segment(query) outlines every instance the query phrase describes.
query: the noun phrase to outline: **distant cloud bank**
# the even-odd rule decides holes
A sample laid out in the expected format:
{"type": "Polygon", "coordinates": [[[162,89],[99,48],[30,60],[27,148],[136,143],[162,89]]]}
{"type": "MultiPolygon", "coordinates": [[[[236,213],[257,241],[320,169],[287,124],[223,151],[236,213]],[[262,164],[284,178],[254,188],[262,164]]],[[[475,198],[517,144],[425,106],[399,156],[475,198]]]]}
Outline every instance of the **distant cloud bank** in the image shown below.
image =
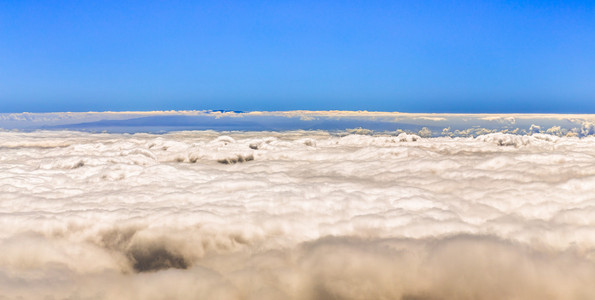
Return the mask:
{"type": "Polygon", "coordinates": [[[428,137],[437,137],[441,136],[460,137],[475,136],[491,133],[507,133],[524,135],[531,134],[546,134],[558,136],[589,136],[595,134],[595,115],[539,114],[423,114],[388,112],[348,111],[257,111],[249,112],[221,111],[208,111],[86,112],[28,113],[0,114],[0,129],[25,131],[40,130],[70,130],[96,132],[131,133],[143,132],[152,133],[192,130],[241,131],[273,131],[306,130],[346,131],[372,134],[383,133],[399,134],[403,132],[428,137]]]}

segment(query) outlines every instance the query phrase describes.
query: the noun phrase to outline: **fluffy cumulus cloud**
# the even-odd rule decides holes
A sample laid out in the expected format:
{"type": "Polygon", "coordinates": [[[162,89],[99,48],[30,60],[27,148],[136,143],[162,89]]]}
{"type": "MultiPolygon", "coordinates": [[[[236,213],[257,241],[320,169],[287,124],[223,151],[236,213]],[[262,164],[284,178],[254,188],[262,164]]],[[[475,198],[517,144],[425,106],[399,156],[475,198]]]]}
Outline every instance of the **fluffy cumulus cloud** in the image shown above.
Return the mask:
{"type": "Polygon", "coordinates": [[[474,137],[450,137],[428,138],[403,133],[397,136],[337,134],[320,131],[263,132],[178,132],[161,135],[143,134],[96,134],[64,131],[0,132],[0,299],[342,299],[595,299],[595,137],[561,137],[539,133],[528,136],[495,133],[474,137]]]}

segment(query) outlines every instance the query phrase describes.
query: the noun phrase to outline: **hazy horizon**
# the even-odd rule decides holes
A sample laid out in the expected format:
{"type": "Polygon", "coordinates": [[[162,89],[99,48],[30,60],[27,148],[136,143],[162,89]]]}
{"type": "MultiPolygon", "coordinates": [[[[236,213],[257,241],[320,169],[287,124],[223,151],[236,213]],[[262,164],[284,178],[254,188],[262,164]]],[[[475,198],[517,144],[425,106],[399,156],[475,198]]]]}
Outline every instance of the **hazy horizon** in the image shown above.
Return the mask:
{"type": "Polygon", "coordinates": [[[424,137],[436,137],[440,136],[455,137],[476,136],[491,133],[506,133],[528,135],[541,133],[559,136],[572,136],[583,137],[595,134],[595,115],[585,114],[580,115],[566,114],[435,114],[388,112],[350,111],[300,111],[176,111],[82,112],[32,113],[0,114],[0,130],[74,130],[92,132],[133,133],[162,133],[180,131],[205,130],[228,131],[269,131],[320,130],[334,132],[369,134],[397,134],[402,133],[417,134],[424,137]]]}

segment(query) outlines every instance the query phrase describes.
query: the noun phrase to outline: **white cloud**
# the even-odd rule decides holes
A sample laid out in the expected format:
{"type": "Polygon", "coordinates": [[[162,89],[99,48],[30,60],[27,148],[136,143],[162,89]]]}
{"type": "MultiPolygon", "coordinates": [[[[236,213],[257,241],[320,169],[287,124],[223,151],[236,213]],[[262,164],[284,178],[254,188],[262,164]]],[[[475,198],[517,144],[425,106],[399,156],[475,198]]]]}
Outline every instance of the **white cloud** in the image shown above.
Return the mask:
{"type": "Polygon", "coordinates": [[[494,133],[473,138],[450,137],[426,138],[402,133],[398,136],[335,135],[322,131],[260,132],[180,132],[161,135],[141,134],[93,134],[64,131],[43,131],[29,133],[0,131],[0,296],[15,298],[172,299],[202,298],[241,299],[322,299],[326,298],[457,299],[554,299],[595,298],[595,248],[595,138],[560,137],[542,134],[527,136],[494,133]],[[229,165],[218,162],[242,156],[254,159],[229,165]]]}

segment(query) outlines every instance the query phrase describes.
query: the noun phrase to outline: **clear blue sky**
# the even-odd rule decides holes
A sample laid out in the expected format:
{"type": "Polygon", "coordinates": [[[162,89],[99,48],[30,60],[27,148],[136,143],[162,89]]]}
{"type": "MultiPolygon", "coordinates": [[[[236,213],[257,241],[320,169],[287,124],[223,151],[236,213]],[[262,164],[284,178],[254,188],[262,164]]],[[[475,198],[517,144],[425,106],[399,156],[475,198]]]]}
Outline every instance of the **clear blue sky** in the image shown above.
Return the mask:
{"type": "Polygon", "coordinates": [[[0,112],[45,111],[212,109],[258,110],[326,109],[425,112],[556,112],[595,113],[595,1],[243,1],[0,1],[0,112]]]}

